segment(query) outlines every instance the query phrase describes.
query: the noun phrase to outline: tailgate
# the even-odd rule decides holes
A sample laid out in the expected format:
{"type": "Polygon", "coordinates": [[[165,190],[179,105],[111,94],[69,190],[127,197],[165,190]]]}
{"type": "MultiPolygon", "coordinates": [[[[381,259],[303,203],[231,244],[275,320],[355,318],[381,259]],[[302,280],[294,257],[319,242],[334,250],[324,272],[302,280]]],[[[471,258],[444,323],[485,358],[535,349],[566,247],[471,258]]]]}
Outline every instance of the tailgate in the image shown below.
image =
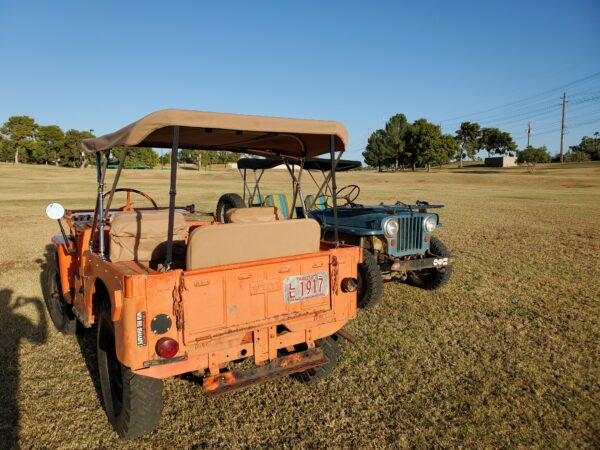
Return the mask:
{"type": "Polygon", "coordinates": [[[329,253],[320,255],[253,266],[183,275],[184,287],[181,292],[184,312],[184,340],[187,345],[195,341],[207,338],[211,335],[237,331],[244,328],[253,327],[284,320],[289,316],[329,310],[331,306],[329,263],[329,253]]]}

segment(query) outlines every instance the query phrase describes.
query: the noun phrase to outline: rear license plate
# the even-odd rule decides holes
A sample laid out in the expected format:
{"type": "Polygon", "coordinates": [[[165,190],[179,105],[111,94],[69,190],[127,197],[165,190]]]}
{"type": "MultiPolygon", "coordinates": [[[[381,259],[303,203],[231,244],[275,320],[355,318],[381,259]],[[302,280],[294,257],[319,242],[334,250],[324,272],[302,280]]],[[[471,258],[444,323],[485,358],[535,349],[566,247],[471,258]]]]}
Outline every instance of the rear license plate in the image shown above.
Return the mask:
{"type": "Polygon", "coordinates": [[[311,299],[325,296],[328,292],[328,274],[325,272],[317,272],[319,273],[308,274],[286,277],[284,280],[284,302],[287,304],[291,304],[311,299]]]}

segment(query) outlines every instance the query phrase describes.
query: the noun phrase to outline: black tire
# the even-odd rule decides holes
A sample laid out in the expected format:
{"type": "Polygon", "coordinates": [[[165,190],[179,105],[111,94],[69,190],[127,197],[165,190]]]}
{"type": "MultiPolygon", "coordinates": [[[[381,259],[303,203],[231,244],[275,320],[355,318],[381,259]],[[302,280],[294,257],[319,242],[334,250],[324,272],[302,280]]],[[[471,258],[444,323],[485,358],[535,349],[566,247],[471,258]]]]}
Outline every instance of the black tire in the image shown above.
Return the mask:
{"type": "Polygon", "coordinates": [[[333,371],[337,365],[338,361],[338,357],[341,352],[341,348],[339,343],[340,337],[336,334],[333,335],[314,342],[316,346],[322,348],[329,361],[329,362],[323,365],[312,368],[305,371],[293,374],[291,376],[298,381],[302,383],[309,384],[328,377],[333,371]]]}
{"type": "Polygon", "coordinates": [[[104,408],[109,421],[120,437],[125,438],[134,438],[153,431],[159,423],[163,405],[162,396],[163,382],[161,380],[134,374],[131,369],[121,364],[117,359],[115,347],[114,324],[110,316],[110,304],[104,304],[97,328],[97,350],[98,368],[104,408]]]}
{"type": "MultiPolygon", "coordinates": [[[[409,273],[407,281],[410,285],[427,290],[434,290],[439,289],[448,283],[453,271],[453,266],[449,265],[439,269],[435,268],[409,273]]],[[[447,257],[451,255],[449,251],[442,241],[436,237],[432,237],[430,243],[429,256],[447,257]]]]}
{"type": "Polygon", "coordinates": [[[62,294],[62,287],[60,278],[57,249],[54,247],[48,250],[45,271],[46,269],[43,291],[44,289],[44,297],[47,309],[52,322],[57,330],[67,335],[72,335],[76,333],[77,321],[72,311],[71,306],[65,300],[62,294]]]}
{"type": "Polygon", "coordinates": [[[245,208],[246,206],[242,198],[238,194],[232,193],[228,193],[221,196],[218,201],[216,211],[217,221],[225,223],[225,214],[229,209],[236,208],[245,208]]]}
{"type": "Polygon", "coordinates": [[[381,272],[375,256],[369,251],[363,248],[363,262],[358,265],[358,277],[357,300],[357,306],[362,309],[366,309],[371,308],[380,302],[383,292],[383,281],[381,272]]]}

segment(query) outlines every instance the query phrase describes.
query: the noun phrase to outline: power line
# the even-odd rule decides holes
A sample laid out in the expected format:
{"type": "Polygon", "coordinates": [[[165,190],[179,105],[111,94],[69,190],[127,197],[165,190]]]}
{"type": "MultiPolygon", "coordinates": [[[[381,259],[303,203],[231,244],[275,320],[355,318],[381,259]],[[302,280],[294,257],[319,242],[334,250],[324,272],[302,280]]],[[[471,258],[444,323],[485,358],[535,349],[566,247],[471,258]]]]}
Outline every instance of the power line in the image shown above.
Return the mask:
{"type": "Polygon", "coordinates": [[[558,90],[562,90],[566,88],[586,81],[600,76],[600,72],[598,72],[585,77],[566,84],[561,86],[556,87],[528,97],[498,106],[480,111],[468,114],[466,114],[442,120],[434,121],[437,123],[442,122],[448,122],[459,119],[479,115],[511,106],[552,93],[558,90]]]}

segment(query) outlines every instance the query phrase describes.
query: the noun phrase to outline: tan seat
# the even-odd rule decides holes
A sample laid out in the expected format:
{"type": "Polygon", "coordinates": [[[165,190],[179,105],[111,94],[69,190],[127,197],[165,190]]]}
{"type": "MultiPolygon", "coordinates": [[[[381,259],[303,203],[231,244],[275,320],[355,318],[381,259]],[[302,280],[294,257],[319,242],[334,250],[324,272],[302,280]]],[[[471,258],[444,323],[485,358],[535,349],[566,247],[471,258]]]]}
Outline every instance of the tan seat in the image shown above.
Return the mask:
{"type": "MultiPolygon", "coordinates": [[[[115,214],[111,219],[109,256],[112,262],[137,260],[142,262],[159,261],[164,262],[166,255],[166,248],[168,229],[168,210],[123,212],[115,214]]],[[[174,255],[184,253],[184,241],[187,228],[183,214],[175,211],[173,236],[174,242],[174,255]]]]}
{"type": "Polygon", "coordinates": [[[254,261],[317,252],[320,247],[320,226],[314,219],[299,219],[256,223],[236,223],[217,225],[209,225],[196,228],[190,234],[186,254],[186,266],[187,270],[254,261]]]}
{"type": "Polygon", "coordinates": [[[230,208],[225,214],[225,223],[258,223],[271,222],[279,220],[285,220],[285,219],[277,207],[254,207],[250,208],[230,208]]]}

